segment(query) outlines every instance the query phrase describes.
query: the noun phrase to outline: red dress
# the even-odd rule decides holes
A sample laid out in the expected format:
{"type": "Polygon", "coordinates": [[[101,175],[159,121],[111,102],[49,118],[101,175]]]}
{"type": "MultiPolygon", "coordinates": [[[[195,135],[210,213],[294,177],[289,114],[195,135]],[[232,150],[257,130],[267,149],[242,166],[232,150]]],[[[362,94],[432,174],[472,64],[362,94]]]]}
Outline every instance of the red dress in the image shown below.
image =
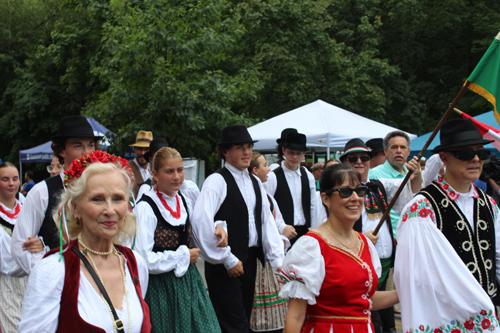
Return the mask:
{"type": "Polygon", "coordinates": [[[370,318],[372,306],[370,299],[375,292],[378,284],[378,278],[373,265],[371,256],[366,238],[358,233],[356,234],[361,241],[360,249],[357,256],[339,247],[329,244],[318,232],[310,231],[305,236],[314,238],[318,241],[325,264],[325,277],[320,289],[320,293],[316,298],[316,304],[307,306],[307,320],[304,324],[302,331],[309,333],[313,327],[315,333],[329,333],[332,325],[334,333],[368,332],[368,325],[370,325],[374,333],[373,325],[370,318]]]}

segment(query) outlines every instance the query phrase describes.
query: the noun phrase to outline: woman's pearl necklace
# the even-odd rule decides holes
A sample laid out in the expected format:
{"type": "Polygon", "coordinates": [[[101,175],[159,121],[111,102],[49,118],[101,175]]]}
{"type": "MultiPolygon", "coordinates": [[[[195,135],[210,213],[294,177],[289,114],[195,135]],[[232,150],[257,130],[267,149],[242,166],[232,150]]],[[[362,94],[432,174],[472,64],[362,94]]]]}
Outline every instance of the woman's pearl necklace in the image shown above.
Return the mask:
{"type": "Polygon", "coordinates": [[[113,253],[114,246],[112,245],[111,249],[109,251],[105,252],[101,252],[91,249],[83,243],[81,233],[78,237],[79,244],[84,248],[84,252],[89,252],[98,255],[105,256],[113,253]]]}
{"type": "MultiPolygon", "coordinates": [[[[108,255],[113,252],[118,258],[121,271],[122,275],[124,292],[127,306],[128,316],[128,332],[131,333],[131,316],[129,303],[128,294],[126,287],[126,275],[124,270],[124,266],[122,261],[122,257],[118,251],[113,244],[110,252],[101,252],[95,251],[89,248],[82,242],[81,233],[78,237],[79,243],[85,250],[84,254],[89,258],[91,263],[103,286],[105,285],[95,263],[92,258],[92,256],[87,253],[87,251],[94,254],[99,255],[108,255]]],[[[111,316],[115,332],[118,331],[110,305],[104,298],[101,293],[101,297],[106,305],[111,316]]]]}

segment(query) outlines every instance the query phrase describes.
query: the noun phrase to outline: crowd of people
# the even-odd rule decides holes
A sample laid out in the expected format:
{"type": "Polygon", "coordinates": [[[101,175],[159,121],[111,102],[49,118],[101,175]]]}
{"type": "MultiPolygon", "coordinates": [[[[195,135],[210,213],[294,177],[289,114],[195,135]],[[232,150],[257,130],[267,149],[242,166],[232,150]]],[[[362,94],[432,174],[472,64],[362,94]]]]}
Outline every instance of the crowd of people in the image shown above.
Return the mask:
{"type": "Polygon", "coordinates": [[[302,163],[308,150],[306,136],[294,128],[285,128],[277,140],[278,161],[269,166],[264,155],[253,151],[255,142],[244,125],[223,128],[216,152],[225,165],[205,179],[202,189],[186,178],[181,154],[163,138],[153,138],[153,132],[140,130],[132,145],[136,156],[130,161],[98,150],[99,138],[83,116],[63,117],[52,140],[54,159],[47,169],[52,177],[31,186],[25,199],[19,200],[19,171],[9,162],[0,163],[0,332],[278,332],[293,333],[349,332],[395,333],[394,305],[400,303],[404,333],[500,331],[495,307],[500,269],[499,213],[495,201],[475,184],[490,153],[482,147],[488,143],[469,119],[447,121],[441,128],[441,143],[424,165],[416,157],[409,160],[410,138],[399,130],[365,142],[356,137],[347,142],[339,159],[313,164],[310,171],[302,163]],[[195,263],[203,258],[206,285],[195,263]],[[379,222],[394,198],[396,202],[380,227],[379,222]],[[403,185],[403,179],[410,172],[410,181],[403,185]]]}

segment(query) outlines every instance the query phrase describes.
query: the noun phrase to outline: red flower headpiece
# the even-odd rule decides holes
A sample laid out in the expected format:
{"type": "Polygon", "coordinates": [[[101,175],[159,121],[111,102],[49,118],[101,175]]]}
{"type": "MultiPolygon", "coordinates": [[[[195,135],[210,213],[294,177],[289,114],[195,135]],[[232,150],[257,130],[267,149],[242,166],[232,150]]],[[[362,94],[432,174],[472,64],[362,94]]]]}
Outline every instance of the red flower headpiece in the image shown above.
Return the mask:
{"type": "Polygon", "coordinates": [[[120,169],[125,169],[133,182],[133,173],[129,165],[128,161],[123,158],[103,152],[98,150],[99,151],[94,151],[84,155],[78,159],[74,160],[71,164],[68,170],[65,171],[64,184],[66,188],[70,185],[73,180],[78,179],[89,164],[96,162],[107,163],[111,163],[116,165],[120,169]]]}

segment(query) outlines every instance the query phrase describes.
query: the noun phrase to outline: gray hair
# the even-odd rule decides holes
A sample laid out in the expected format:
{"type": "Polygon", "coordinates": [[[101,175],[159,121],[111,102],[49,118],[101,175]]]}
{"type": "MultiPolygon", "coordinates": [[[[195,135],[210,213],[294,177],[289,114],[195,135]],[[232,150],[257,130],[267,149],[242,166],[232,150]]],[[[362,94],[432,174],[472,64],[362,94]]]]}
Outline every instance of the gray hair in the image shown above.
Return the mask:
{"type": "MultiPolygon", "coordinates": [[[[73,205],[78,203],[79,199],[85,192],[88,179],[94,175],[112,172],[117,172],[123,177],[125,185],[125,193],[131,193],[132,182],[130,177],[126,171],[117,167],[115,164],[107,163],[94,162],[87,167],[79,178],[72,181],[71,185],[62,193],[54,210],[52,216],[59,230],[60,227],[59,222],[62,209],[65,206],[65,213],[67,221],[69,237],[72,240],[76,239],[81,232],[83,228],[82,224],[77,224],[73,212],[73,205]]],[[[136,227],[136,217],[132,212],[127,212],[125,216],[122,230],[114,237],[113,244],[120,244],[123,242],[128,242],[133,239],[136,227]]]]}
{"type": "Polygon", "coordinates": [[[389,149],[389,140],[394,137],[399,137],[397,136],[403,137],[406,139],[408,148],[410,148],[410,139],[408,135],[404,132],[399,130],[395,131],[393,131],[387,134],[384,139],[383,142],[384,149],[389,149]]]}

